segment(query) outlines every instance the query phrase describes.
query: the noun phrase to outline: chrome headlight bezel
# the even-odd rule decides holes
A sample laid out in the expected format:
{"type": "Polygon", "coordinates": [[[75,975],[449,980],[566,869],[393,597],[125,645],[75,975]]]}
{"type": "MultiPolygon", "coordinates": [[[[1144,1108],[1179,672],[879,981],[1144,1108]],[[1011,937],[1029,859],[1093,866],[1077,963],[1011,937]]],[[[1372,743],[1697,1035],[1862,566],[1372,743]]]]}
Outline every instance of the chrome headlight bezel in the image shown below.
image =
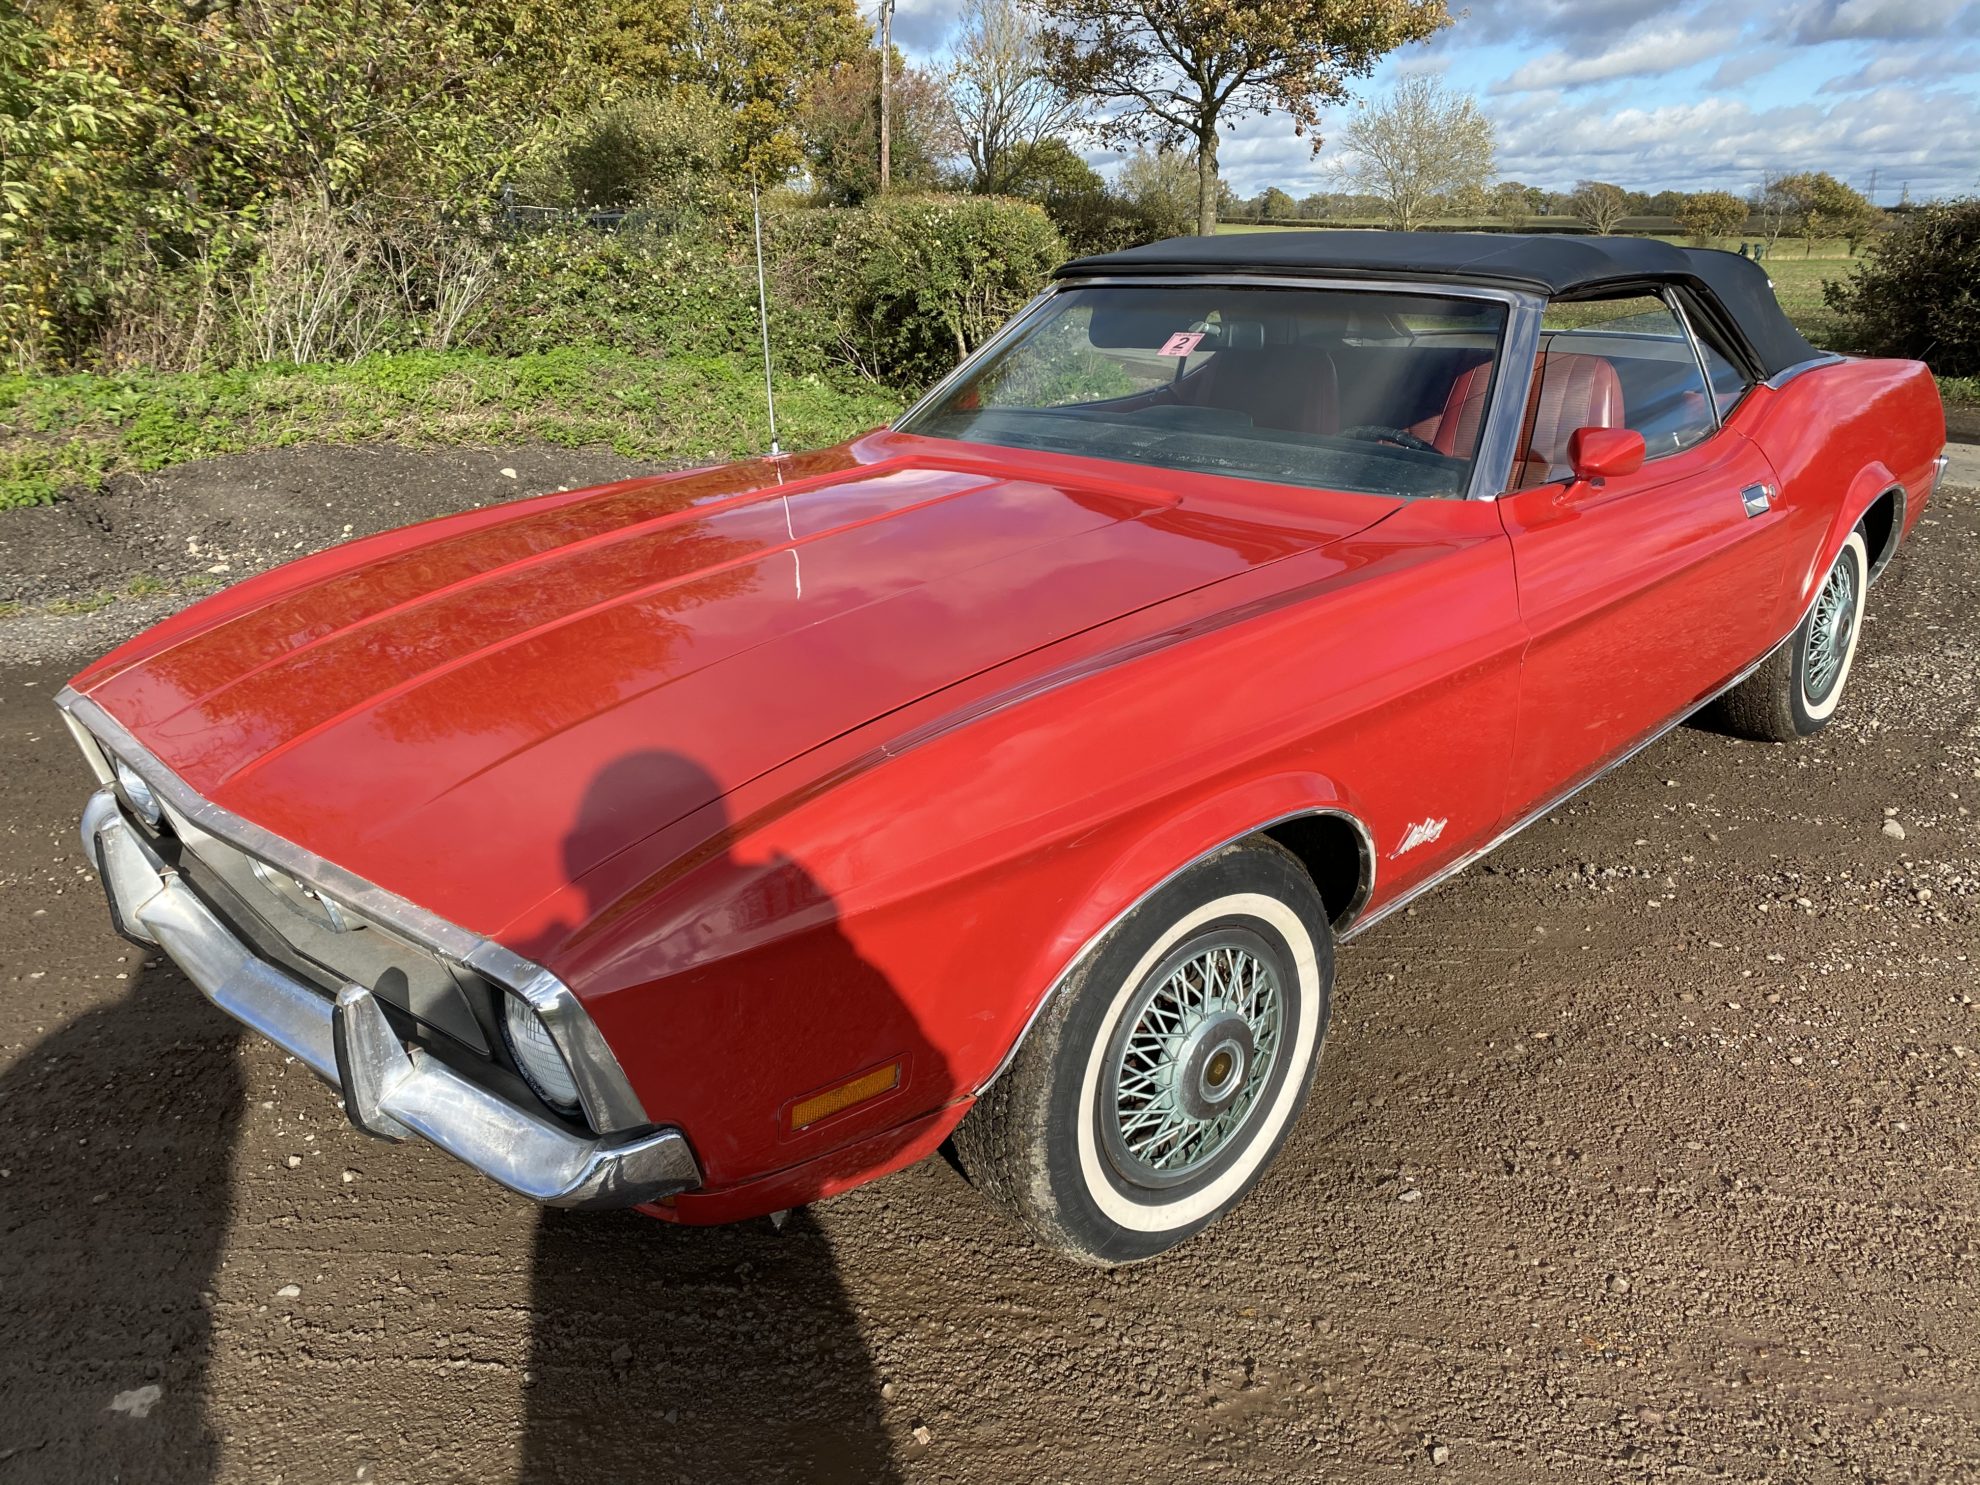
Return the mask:
{"type": "Polygon", "coordinates": [[[579,1117],[583,1111],[581,1089],[558,1042],[553,1037],[534,1007],[524,998],[513,993],[501,994],[503,1043],[515,1068],[539,1099],[552,1110],[567,1117],[579,1117]]]}
{"type": "Polygon", "coordinates": [[[124,759],[112,754],[111,765],[120,797],[129,809],[155,831],[161,824],[163,819],[162,805],[150,784],[124,759]]]}

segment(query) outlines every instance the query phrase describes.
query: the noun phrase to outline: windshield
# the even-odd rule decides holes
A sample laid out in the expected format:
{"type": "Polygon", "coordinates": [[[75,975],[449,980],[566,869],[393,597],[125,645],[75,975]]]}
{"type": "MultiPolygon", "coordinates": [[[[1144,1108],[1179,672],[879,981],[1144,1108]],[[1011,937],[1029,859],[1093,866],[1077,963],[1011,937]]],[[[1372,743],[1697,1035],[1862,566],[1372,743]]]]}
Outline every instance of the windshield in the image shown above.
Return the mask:
{"type": "Polygon", "coordinates": [[[900,427],[917,434],[1302,486],[1408,497],[1460,497],[1467,492],[1506,322],[1505,305],[1492,299],[1325,288],[1269,288],[1208,284],[1174,286],[1094,286],[1055,294],[1004,343],[900,427]]]}

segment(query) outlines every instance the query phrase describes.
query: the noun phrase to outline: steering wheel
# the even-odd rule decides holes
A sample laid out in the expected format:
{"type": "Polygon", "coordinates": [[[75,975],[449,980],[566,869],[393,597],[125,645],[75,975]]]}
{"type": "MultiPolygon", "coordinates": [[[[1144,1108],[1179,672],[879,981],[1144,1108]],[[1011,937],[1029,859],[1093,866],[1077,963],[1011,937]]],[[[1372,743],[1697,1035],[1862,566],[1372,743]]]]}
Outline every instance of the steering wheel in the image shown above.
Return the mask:
{"type": "Polygon", "coordinates": [[[1403,429],[1382,425],[1367,424],[1341,431],[1340,437],[1390,444],[1411,451],[1435,454],[1441,453],[1433,443],[1403,429]]]}

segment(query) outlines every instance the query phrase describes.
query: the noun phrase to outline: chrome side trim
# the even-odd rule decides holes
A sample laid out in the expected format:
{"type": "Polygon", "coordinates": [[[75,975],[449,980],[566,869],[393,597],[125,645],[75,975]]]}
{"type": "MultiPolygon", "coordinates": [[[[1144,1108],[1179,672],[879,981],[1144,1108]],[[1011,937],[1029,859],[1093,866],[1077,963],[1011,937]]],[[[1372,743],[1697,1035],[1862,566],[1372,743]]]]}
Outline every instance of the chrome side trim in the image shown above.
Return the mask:
{"type": "Polygon", "coordinates": [[[1849,359],[1837,353],[1825,352],[1811,358],[1782,369],[1764,380],[1761,384],[1777,390],[1807,372],[1843,362],[1849,359]]]}
{"type": "Polygon", "coordinates": [[[1058,279],[895,421],[893,428],[912,433],[908,424],[952,385],[998,349],[1056,293],[1091,287],[1167,287],[1216,284],[1486,300],[1501,303],[1508,308],[1507,327],[1488,413],[1464,499],[1495,499],[1508,484],[1546,303],[1540,295],[1520,290],[1472,284],[1202,270],[1148,275],[1093,275],[1058,279]]]}
{"type": "Polygon", "coordinates": [[[1001,1060],[971,1093],[980,1098],[1011,1065],[1023,1043],[1063,985],[1117,927],[1157,893],[1193,867],[1239,841],[1300,819],[1327,817],[1340,818],[1352,826],[1356,834],[1362,870],[1357,893],[1335,924],[1336,936],[1344,938],[1373,893],[1378,856],[1372,835],[1365,824],[1350,812],[1328,806],[1291,812],[1259,823],[1226,838],[1171,870],[1094,933],[1065,965],[1041,997],[1001,1060]]]}
{"type": "Polygon", "coordinates": [[[621,1140],[585,1138],[485,1090],[421,1050],[402,1045],[373,993],[357,984],[345,984],[334,1001],[256,955],[175,873],[160,866],[125,820],[111,789],[94,794],[84,816],[91,823],[90,854],[102,862],[114,912],[149,936],[218,1008],[290,1053],[345,1094],[347,1111],[358,1128],[390,1140],[419,1135],[521,1195],[546,1204],[577,1207],[637,1205],[693,1187],[702,1179],[684,1135],[677,1129],[652,1130],[621,1140]]]}
{"type": "Polygon", "coordinates": [[[1352,925],[1339,939],[1343,943],[1372,927],[1501,846],[1536,821],[1633,759],[1636,755],[1752,675],[1799,631],[1820,595],[1820,584],[1785,637],[1732,677],[1647,734],[1576,783],[1557,794],[1476,849],[1465,854],[1352,925]]]}
{"type": "Polygon", "coordinates": [[[549,971],[378,886],[209,801],[191,788],[102,707],[67,686],[54,699],[71,726],[89,739],[92,769],[105,750],[132,767],[173,810],[200,830],[296,878],[355,912],[525,998],[537,1011],[577,1080],[588,1121],[602,1135],[649,1127],[652,1122],[605,1039],[567,986],[549,971]]]}

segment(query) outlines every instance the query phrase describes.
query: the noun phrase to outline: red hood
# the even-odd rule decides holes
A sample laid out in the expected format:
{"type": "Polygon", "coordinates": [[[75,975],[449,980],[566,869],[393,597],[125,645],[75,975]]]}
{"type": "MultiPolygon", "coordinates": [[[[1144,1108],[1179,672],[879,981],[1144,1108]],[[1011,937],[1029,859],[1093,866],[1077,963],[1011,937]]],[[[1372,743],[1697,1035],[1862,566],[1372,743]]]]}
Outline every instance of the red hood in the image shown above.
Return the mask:
{"type": "Polygon", "coordinates": [[[559,885],[722,794],[858,725],[1070,634],[1373,524],[1396,502],[1365,497],[1230,489],[1214,501],[1176,493],[1236,485],[885,435],[775,466],[763,461],[576,492],[453,517],[353,543],[242,584],[144,635],[77,679],[83,689],[208,799],[466,927],[490,934],[559,885]],[[627,768],[626,760],[671,755],[678,766],[627,768]]]}

